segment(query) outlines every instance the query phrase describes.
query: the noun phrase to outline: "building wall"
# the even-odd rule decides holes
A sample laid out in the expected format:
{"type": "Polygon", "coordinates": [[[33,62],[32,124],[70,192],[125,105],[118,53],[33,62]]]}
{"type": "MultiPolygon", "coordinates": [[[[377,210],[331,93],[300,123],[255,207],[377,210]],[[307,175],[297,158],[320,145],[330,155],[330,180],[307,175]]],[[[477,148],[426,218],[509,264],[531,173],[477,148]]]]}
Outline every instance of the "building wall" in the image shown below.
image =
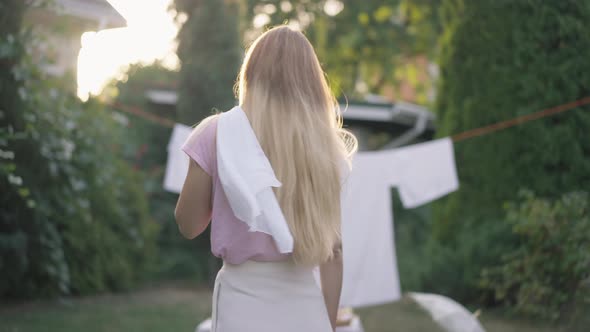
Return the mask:
{"type": "Polygon", "coordinates": [[[36,55],[42,63],[47,73],[56,76],[70,75],[75,79],[79,53],[81,46],[81,36],[84,32],[117,27],[122,27],[126,25],[124,18],[105,0],[56,0],[56,4],[48,8],[31,8],[25,16],[25,22],[32,27],[36,32],[42,36],[40,44],[34,45],[36,55]],[[48,64],[44,60],[49,60],[48,64]]]}

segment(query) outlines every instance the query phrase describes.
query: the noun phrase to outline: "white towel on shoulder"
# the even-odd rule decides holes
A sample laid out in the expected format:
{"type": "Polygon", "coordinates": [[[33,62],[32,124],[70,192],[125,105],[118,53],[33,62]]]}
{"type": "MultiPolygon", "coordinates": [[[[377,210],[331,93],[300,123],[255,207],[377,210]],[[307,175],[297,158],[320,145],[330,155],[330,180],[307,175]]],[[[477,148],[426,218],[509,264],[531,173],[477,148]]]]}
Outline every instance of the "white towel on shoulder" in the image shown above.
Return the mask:
{"type": "Polygon", "coordinates": [[[245,113],[240,107],[236,107],[220,115],[217,126],[217,153],[218,175],[229,203],[236,217],[247,224],[250,231],[263,232],[272,236],[280,253],[291,253],[293,249],[293,238],[272,188],[282,186],[276,177],[270,163],[260,145],[245,113]]]}

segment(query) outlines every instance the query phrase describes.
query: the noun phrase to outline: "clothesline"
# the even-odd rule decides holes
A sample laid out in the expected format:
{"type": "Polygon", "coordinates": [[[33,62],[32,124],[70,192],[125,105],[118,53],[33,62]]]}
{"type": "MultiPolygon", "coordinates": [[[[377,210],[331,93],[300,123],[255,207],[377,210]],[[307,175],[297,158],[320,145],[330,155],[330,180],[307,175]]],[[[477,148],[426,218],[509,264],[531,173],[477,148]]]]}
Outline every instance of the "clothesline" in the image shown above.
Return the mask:
{"type": "MultiPolygon", "coordinates": [[[[590,104],[590,96],[584,98],[563,104],[511,119],[480,127],[468,130],[451,136],[451,138],[455,143],[478,137],[539,119],[551,116],[568,111],[580,106],[590,104]]],[[[113,109],[138,116],[164,127],[173,128],[175,124],[172,120],[149,113],[137,107],[124,105],[119,103],[115,103],[110,105],[113,109]]]]}
{"type": "Polygon", "coordinates": [[[465,131],[451,136],[452,140],[456,143],[472,138],[478,137],[508,128],[538,119],[555,115],[590,103],[590,96],[578,100],[539,111],[534,113],[521,116],[508,120],[499,122],[489,125],[465,131]]]}
{"type": "Polygon", "coordinates": [[[114,104],[107,105],[116,111],[120,111],[137,116],[149,121],[153,122],[161,126],[169,128],[174,128],[175,122],[169,119],[147,112],[138,107],[126,105],[119,103],[112,103],[114,104]]]}

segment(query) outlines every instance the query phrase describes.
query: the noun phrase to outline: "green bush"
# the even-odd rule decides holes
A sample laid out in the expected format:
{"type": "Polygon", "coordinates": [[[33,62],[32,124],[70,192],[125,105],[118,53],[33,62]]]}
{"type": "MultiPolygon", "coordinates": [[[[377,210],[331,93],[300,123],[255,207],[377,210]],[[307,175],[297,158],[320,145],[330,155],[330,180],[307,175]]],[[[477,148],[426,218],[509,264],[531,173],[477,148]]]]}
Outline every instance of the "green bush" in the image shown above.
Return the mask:
{"type": "Polygon", "coordinates": [[[590,198],[587,193],[577,192],[566,194],[556,201],[539,198],[530,192],[522,192],[522,202],[507,204],[507,221],[512,226],[512,230],[519,240],[519,244],[513,251],[504,253],[501,257],[502,263],[496,267],[485,269],[483,273],[482,286],[492,290],[497,300],[513,308],[515,312],[554,320],[560,318],[567,306],[590,294],[582,283],[589,281],[590,275],[590,198]]]}
{"type": "Polygon", "coordinates": [[[431,209],[429,205],[422,206],[414,209],[405,209],[402,204],[396,189],[391,189],[394,218],[394,223],[395,249],[397,257],[398,268],[400,276],[401,287],[404,292],[413,291],[424,291],[424,284],[423,280],[429,272],[431,261],[426,243],[428,242],[431,236],[427,230],[431,229],[432,225],[431,209]]]}
{"type": "MultiPolygon", "coordinates": [[[[442,7],[444,32],[441,42],[440,77],[436,109],[440,120],[438,136],[446,136],[587,97],[590,90],[590,41],[586,22],[590,22],[590,1],[567,1],[445,0],[442,7]]],[[[439,243],[450,250],[462,252],[463,231],[474,230],[473,237],[485,240],[487,229],[492,229],[503,216],[502,204],[516,199],[519,190],[529,188],[543,197],[557,197],[563,193],[590,188],[590,142],[586,129],[590,127],[590,113],[587,105],[556,116],[538,120],[488,135],[454,144],[461,186],[459,190],[434,205],[434,232],[439,243]]],[[[498,264],[500,256],[480,259],[488,251],[497,252],[510,251],[514,243],[491,241],[489,247],[462,263],[476,272],[498,264]]],[[[470,298],[486,297],[476,286],[478,280],[470,279],[462,292],[470,298]]],[[[466,267],[448,278],[455,281],[465,277],[462,273],[466,267]]],[[[480,273],[470,273],[468,278],[477,277],[480,273]]],[[[510,231],[506,229],[505,238],[510,237],[510,231]]]]}
{"type": "Polygon", "coordinates": [[[395,230],[396,248],[402,291],[415,291],[437,293],[460,299],[466,303],[485,302],[489,303],[491,296],[485,293],[474,296],[470,289],[479,288],[479,279],[481,272],[478,265],[469,264],[473,261],[477,261],[483,264],[493,264],[504,252],[508,248],[512,248],[513,237],[505,235],[510,233],[510,225],[501,221],[481,223],[467,223],[454,230],[458,245],[452,246],[440,242],[432,233],[432,204],[427,205],[412,209],[404,209],[398,197],[394,194],[393,205],[395,213],[395,230]]]}
{"type": "Polygon", "coordinates": [[[445,295],[465,303],[478,303],[488,305],[495,304],[492,293],[478,286],[481,274],[481,266],[494,266],[500,256],[514,246],[514,239],[509,230],[509,226],[500,220],[492,221],[488,220],[487,222],[475,223],[467,223],[458,227],[453,231],[456,239],[456,246],[441,242],[434,235],[425,243],[427,258],[424,262],[427,268],[422,280],[423,290],[429,292],[445,295]]]}
{"type": "MultiPolygon", "coordinates": [[[[217,268],[209,272],[210,242],[208,232],[191,241],[187,241],[180,234],[174,218],[174,210],[179,195],[164,190],[163,184],[167,158],[167,146],[172,133],[172,129],[136,116],[127,116],[128,124],[124,153],[128,161],[134,165],[135,169],[143,174],[144,188],[148,197],[150,217],[161,227],[157,239],[157,244],[159,252],[156,268],[152,277],[156,279],[188,279],[203,281],[207,280],[209,274],[217,274],[217,268]]],[[[172,106],[166,106],[150,103],[144,92],[152,88],[159,88],[170,89],[175,86],[179,77],[179,73],[166,68],[157,62],[148,66],[140,65],[133,65],[128,69],[125,80],[119,81],[114,81],[108,89],[116,96],[115,100],[117,104],[139,108],[146,112],[165,118],[171,121],[176,121],[176,109],[172,106]]]]}
{"type": "MultiPolygon", "coordinates": [[[[155,239],[157,228],[150,218],[141,179],[119,155],[118,151],[125,140],[125,128],[101,105],[93,101],[81,103],[68,88],[67,78],[57,79],[45,76],[26,51],[26,43],[36,43],[36,37],[21,32],[18,24],[10,31],[2,31],[0,38],[0,88],[0,189],[0,276],[0,297],[35,297],[62,294],[82,294],[130,287],[150,269],[155,253],[155,239]]],[[[17,15],[22,12],[2,10],[1,17],[17,15]]]]}

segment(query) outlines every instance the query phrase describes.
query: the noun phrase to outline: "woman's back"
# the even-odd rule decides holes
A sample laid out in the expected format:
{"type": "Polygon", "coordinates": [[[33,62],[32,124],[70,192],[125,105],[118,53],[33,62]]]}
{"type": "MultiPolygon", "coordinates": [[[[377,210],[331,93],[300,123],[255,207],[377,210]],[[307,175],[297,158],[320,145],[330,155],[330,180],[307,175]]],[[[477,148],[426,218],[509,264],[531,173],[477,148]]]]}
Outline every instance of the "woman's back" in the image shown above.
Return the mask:
{"type": "Polygon", "coordinates": [[[213,330],[217,332],[250,331],[329,331],[334,329],[342,279],[340,220],[340,197],[343,163],[349,161],[356,147],[355,137],[342,130],[342,122],[335,99],[330,90],[312,46],[302,33],[281,26],[266,32],[253,43],[246,54],[237,85],[240,105],[229,111],[206,119],[194,131],[182,149],[193,159],[176,208],[177,222],[182,233],[190,239],[204,231],[212,216],[211,236],[212,252],[225,261],[217,277],[213,298],[213,330]],[[312,269],[320,265],[322,289],[315,282],[312,269]]]}
{"type": "Polygon", "coordinates": [[[355,138],[343,129],[337,103],[331,92],[312,46],[301,32],[294,31],[287,27],[280,27],[271,30],[255,41],[248,52],[240,73],[238,84],[239,100],[250,121],[252,127],[282,186],[275,190],[280,205],[295,239],[294,257],[297,262],[308,264],[319,264],[329,259],[340,242],[340,196],[342,163],[348,160],[356,146],[355,138]]]}
{"type": "Polygon", "coordinates": [[[277,250],[271,235],[259,232],[250,232],[247,224],[239,220],[234,214],[223,190],[217,170],[216,136],[217,132],[218,116],[213,116],[206,120],[195,130],[191,134],[181,149],[193,160],[197,162],[212,179],[211,226],[211,250],[214,255],[231,264],[241,264],[248,260],[264,262],[285,260],[289,255],[282,254],[277,250]]]}

